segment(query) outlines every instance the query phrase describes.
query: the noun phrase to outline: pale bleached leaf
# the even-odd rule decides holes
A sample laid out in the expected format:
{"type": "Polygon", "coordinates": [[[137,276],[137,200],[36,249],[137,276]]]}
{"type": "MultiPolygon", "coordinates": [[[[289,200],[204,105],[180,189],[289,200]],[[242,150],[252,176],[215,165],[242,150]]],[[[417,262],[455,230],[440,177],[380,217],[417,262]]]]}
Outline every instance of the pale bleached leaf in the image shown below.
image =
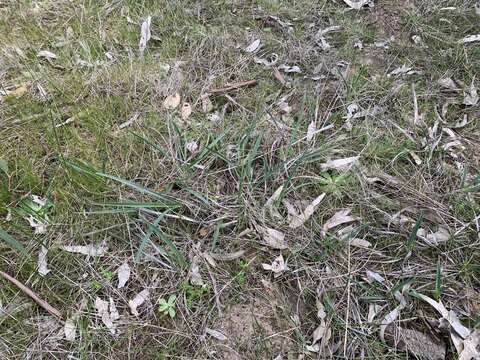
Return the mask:
{"type": "Polygon", "coordinates": [[[46,50],[42,50],[38,52],[37,57],[41,58],[50,59],[57,59],[57,55],[54,53],[50,51],[46,50]]]}
{"type": "Polygon", "coordinates": [[[281,231],[266,227],[263,227],[259,229],[263,236],[264,244],[274,249],[282,250],[288,248],[288,247],[285,241],[285,234],[281,231]]]}
{"type": "Polygon", "coordinates": [[[454,311],[448,311],[442,303],[438,302],[423,294],[418,293],[415,295],[429,304],[442,315],[442,316],[462,339],[466,339],[472,332],[461,323],[458,318],[454,311]]]}
{"type": "Polygon", "coordinates": [[[186,148],[189,152],[193,154],[194,153],[198,150],[198,145],[196,141],[192,140],[186,144],[186,148]]]}
{"type": "Polygon", "coordinates": [[[192,113],[192,109],[191,105],[187,102],[186,102],[182,104],[181,113],[181,119],[185,121],[189,118],[192,113]]]}
{"type": "Polygon", "coordinates": [[[372,244],[368,241],[363,239],[357,238],[353,238],[348,241],[351,246],[353,246],[361,248],[369,248],[371,245],[372,244]]]}
{"type": "Polygon", "coordinates": [[[458,360],[476,360],[480,359],[480,330],[474,330],[462,343],[462,350],[459,352],[459,356],[458,360]]]}
{"type": "Polygon", "coordinates": [[[205,329],[206,334],[207,334],[216,339],[220,341],[225,341],[229,339],[222,333],[220,331],[208,328],[205,329]]]}
{"type": "Polygon", "coordinates": [[[373,303],[369,304],[369,309],[368,313],[367,320],[368,323],[372,323],[377,314],[382,310],[383,306],[376,304],[371,304],[373,303]]]}
{"type": "Polygon", "coordinates": [[[297,216],[291,218],[289,225],[290,228],[297,228],[304,224],[313,214],[325,196],[327,194],[323,193],[320,195],[311,202],[304,210],[304,211],[297,216]]]}
{"type": "Polygon", "coordinates": [[[254,59],[255,63],[266,66],[266,67],[270,67],[276,64],[279,58],[278,54],[274,53],[272,53],[266,58],[254,57],[254,59]]]}
{"type": "Polygon", "coordinates": [[[151,23],[151,16],[149,16],[142,22],[141,27],[141,34],[139,44],[139,50],[142,55],[143,53],[146,48],[147,44],[151,37],[151,29],[150,31],[151,23]]]}
{"type": "Polygon", "coordinates": [[[264,206],[269,211],[272,218],[274,218],[281,219],[282,217],[280,213],[278,211],[275,206],[275,203],[279,198],[283,190],[283,185],[278,188],[266,202],[264,206]]]}
{"type": "Polygon", "coordinates": [[[214,259],[218,261],[230,261],[235,260],[241,257],[245,254],[245,251],[244,250],[240,250],[232,253],[218,254],[220,253],[209,253],[210,256],[214,259]]]}
{"type": "Polygon", "coordinates": [[[321,320],[321,322],[314,331],[312,337],[312,346],[316,344],[318,341],[322,339],[326,332],[327,328],[326,324],[324,320],[321,320]]]}
{"type": "Polygon", "coordinates": [[[202,113],[210,113],[213,109],[214,107],[209,95],[207,94],[205,94],[201,96],[202,113]]]}
{"type": "Polygon", "coordinates": [[[442,78],[438,80],[438,84],[444,89],[455,92],[460,91],[460,88],[456,82],[452,79],[448,77],[446,78],[442,78]]]}
{"type": "Polygon", "coordinates": [[[38,273],[43,276],[47,275],[50,271],[48,268],[47,261],[47,255],[48,249],[44,246],[42,245],[39,251],[38,256],[38,273]]]}
{"type": "Polygon", "coordinates": [[[24,218],[29,222],[29,224],[34,230],[34,234],[41,235],[41,234],[45,234],[47,231],[47,227],[48,221],[47,223],[48,218],[46,216],[45,219],[41,220],[36,219],[33,215],[29,215],[29,216],[24,218]]]}
{"type": "Polygon", "coordinates": [[[72,318],[68,318],[65,322],[64,327],[64,335],[66,340],[69,341],[74,341],[76,336],[76,319],[72,318]]]}
{"type": "Polygon", "coordinates": [[[479,42],[480,40],[480,34],[474,34],[476,35],[472,35],[466,36],[459,41],[459,43],[466,44],[474,43],[475,42],[479,42]]]}
{"type": "Polygon", "coordinates": [[[103,256],[108,250],[107,246],[101,245],[97,245],[89,244],[91,245],[83,246],[77,245],[67,246],[63,246],[63,250],[64,250],[71,253],[77,253],[89,256],[97,257],[95,256],[103,256]]]}
{"type": "Polygon", "coordinates": [[[94,306],[97,312],[97,314],[101,319],[103,323],[107,328],[113,336],[116,332],[116,326],[114,323],[109,310],[109,302],[103,300],[99,297],[96,297],[94,306]]]}
{"type": "Polygon", "coordinates": [[[180,95],[177,91],[177,93],[170,95],[166,97],[163,103],[164,108],[169,109],[169,110],[177,108],[179,106],[181,99],[180,95]]]}
{"type": "Polygon", "coordinates": [[[415,358],[422,359],[442,360],[445,359],[446,352],[445,343],[436,340],[431,336],[425,333],[413,329],[409,329],[398,327],[395,332],[395,343],[400,350],[407,351],[415,356],[415,358]]]}
{"type": "Polygon", "coordinates": [[[131,271],[130,267],[127,263],[123,263],[117,270],[118,283],[117,288],[118,289],[123,288],[129,279],[130,277],[131,271]]]}
{"type": "Polygon", "coordinates": [[[384,283],[385,281],[385,279],[378,273],[367,269],[366,272],[367,281],[368,280],[371,282],[376,281],[380,283],[384,283]]]}
{"type": "Polygon", "coordinates": [[[132,114],[134,115],[130,117],[130,119],[124,122],[119,125],[119,129],[123,129],[130,126],[134,123],[136,122],[139,117],[140,113],[136,112],[138,113],[132,114]]]}
{"type": "Polygon", "coordinates": [[[191,283],[194,285],[203,287],[206,286],[204,282],[200,273],[200,257],[198,256],[194,256],[191,262],[190,271],[189,269],[188,277],[191,283]]]}
{"type": "Polygon", "coordinates": [[[135,295],[133,299],[129,300],[128,305],[132,314],[138,317],[139,313],[137,309],[140,306],[149,298],[150,294],[149,290],[147,289],[142,290],[142,291],[135,295]]]}
{"type": "Polygon", "coordinates": [[[301,73],[302,71],[299,66],[293,65],[295,66],[291,66],[284,64],[283,64],[279,66],[278,69],[286,73],[301,73]]]}
{"type": "Polygon", "coordinates": [[[114,301],[112,297],[109,297],[109,306],[110,318],[114,321],[118,320],[120,317],[119,313],[117,309],[114,301]]]}
{"type": "Polygon", "coordinates": [[[360,220],[360,218],[356,216],[350,215],[351,211],[351,209],[346,209],[337,212],[325,223],[323,227],[323,231],[326,232],[331,229],[342,224],[343,224],[355,221],[360,220]]]}
{"type": "Polygon", "coordinates": [[[306,139],[308,142],[312,141],[315,135],[316,131],[316,121],[312,121],[309,125],[307,131],[306,139]]]}
{"type": "Polygon", "coordinates": [[[255,40],[251,43],[244,49],[246,51],[244,52],[251,53],[255,52],[259,49],[260,45],[260,39],[256,39],[258,40],[255,40]]]}
{"type": "Polygon", "coordinates": [[[478,104],[480,99],[479,95],[474,83],[475,79],[473,79],[469,88],[464,94],[464,99],[463,103],[468,106],[474,106],[478,104]]]}
{"type": "Polygon", "coordinates": [[[450,233],[447,228],[443,227],[440,227],[437,231],[433,233],[429,233],[425,236],[423,238],[428,245],[432,245],[435,246],[440,244],[449,240],[451,236],[450,233]]]}
{"type": "Polygon", "coordinates": [[[322,164],[320,164],[321,169],[324,171],[333,169],[336,170],[343,171],[348,170],[358,162],[359,158],[359,156],[353,156],[355,157],[342,158],[340,159],[330,160],[322,164]]]}
{"type": "Polygon", "coordinates": [[[374,1],[372,0],[343,0],[349,7],[355,10],[359,10],[363,7],[367,5],[367,6],[372,7],[374,6],[374,1]]]}
{"type": "Polygon", "coordinates": [[[279,275],[280,274],[288,269],[287,265],[282,255],[279,255],[278,257],[273,260],[272,264],[262,264],[263,269],[268,271],[272,271],[275,275],[279,275]]]}
{"type": "Polygon", "coordinates": [[[388,75],[388,77],[395,76],[395,77],[405,75],[409,75],[418,73],[418,71],[413,70],[413,68],[408,66],[405,64],[403,64],[403,65],[391,71],[388,75]]]}
{"type": "Polygon", "coordinates": [[[398,317],[400,315],[400,311],[403,309],[403,305],[398,305],[395,309],[388,313],[381,322],[380,327],[380,338],[383,342],[386,338],[384,337],[387,326],[394,322],[398,317]]]}

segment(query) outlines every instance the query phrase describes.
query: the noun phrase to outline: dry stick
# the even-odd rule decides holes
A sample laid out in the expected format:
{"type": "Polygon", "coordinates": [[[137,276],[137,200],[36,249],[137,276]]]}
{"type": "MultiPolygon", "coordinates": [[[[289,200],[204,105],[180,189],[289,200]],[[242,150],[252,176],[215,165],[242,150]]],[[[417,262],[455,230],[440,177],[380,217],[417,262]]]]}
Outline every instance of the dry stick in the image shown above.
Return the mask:
{"type": "Polygon", "coordinates": [[[45,301],[41,299],[30,289],[24,285],[16,279],[7,274],[2,271],[0,271],[0,275],[11,282],[15,285],[27,295],[31,297],[34,301],[52,315],[56,316],[57,318],[62,319],[62,316],[60,312],[45,301]]]}
{"type": "Polygon", "coordinates": [[[243,87],[253,86],[257,84],[257,80],[251,80],[247,81],[230,84],[225,87],[221,88],[207,90],[209,94],[217,94],[226,92],[237,89],[243,87]]]}

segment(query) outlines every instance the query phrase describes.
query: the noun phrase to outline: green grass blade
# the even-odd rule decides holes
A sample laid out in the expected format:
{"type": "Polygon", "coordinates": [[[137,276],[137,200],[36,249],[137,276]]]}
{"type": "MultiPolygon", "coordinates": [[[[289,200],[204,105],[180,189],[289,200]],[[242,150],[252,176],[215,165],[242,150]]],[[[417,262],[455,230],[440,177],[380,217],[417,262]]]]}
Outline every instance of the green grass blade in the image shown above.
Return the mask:
{"type": "Polygon", "coordinates": [[[417,234],[423,222],[423,217],[421,213],[418,218],[414,227],[411,232],[408,240],[406,244],[406,248],[408,253],[410,253],[413,248],[417,238],[417,234]]]}
{"type": "Polygon", "coordinates": [[[143,237],[139,245],[139,247],[136,254],[134,258],[134,263],[138,263],[141,256],[152,235],[155,231],[156,228],[161,220],[165,217],[165,213],[162,213],[161,215],[157,217],[153,224],[149,224],[148,227],[147,231],[143,237]]]}
{"type": "Polygon", "coordinates": [[[27,256],[28,256],[28,254],[24,246],[14,238],[8,233],[7,232],[0,228],[0,239],[4,241],[8,245],[23,254],[27,256]]]}
{"type": "Polygon", "coordinates": [[[440,258],[437,262],[436,274],[435,283],[435,298],[438,302],[441,298],[442,292],[442,283],[441,279],[442,273],[442,268],[440,260],[440,258]]]}

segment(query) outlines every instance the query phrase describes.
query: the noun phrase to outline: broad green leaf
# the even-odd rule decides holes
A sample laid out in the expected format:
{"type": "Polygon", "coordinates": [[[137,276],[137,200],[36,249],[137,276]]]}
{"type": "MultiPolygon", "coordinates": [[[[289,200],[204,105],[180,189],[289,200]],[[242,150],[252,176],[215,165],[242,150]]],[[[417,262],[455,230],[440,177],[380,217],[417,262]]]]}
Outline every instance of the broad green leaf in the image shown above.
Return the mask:
{"type": "Polygon", "coordinates": [[[24,246],[5,231],[4,230],[0,228],[0,239],[7,243],[10,246],[16,250],[27,256],[28,256],[28,254],[24,246]]]}

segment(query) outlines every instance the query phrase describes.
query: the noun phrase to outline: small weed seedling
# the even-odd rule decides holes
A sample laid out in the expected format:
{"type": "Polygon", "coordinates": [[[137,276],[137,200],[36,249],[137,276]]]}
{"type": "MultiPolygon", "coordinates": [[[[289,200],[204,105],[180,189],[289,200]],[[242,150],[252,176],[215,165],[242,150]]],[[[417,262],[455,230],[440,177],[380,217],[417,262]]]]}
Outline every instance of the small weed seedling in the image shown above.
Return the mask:
{"type": "Polygon", "coordinates": [[[172,318],[174,317],[176,313],[175,308],[176,299],[176,295],[170,295],[168,299],[168,301],[163,298],[161,298],[159,302],[160,304],[159,309],[161,313],[167,314],[172,318]]]}

